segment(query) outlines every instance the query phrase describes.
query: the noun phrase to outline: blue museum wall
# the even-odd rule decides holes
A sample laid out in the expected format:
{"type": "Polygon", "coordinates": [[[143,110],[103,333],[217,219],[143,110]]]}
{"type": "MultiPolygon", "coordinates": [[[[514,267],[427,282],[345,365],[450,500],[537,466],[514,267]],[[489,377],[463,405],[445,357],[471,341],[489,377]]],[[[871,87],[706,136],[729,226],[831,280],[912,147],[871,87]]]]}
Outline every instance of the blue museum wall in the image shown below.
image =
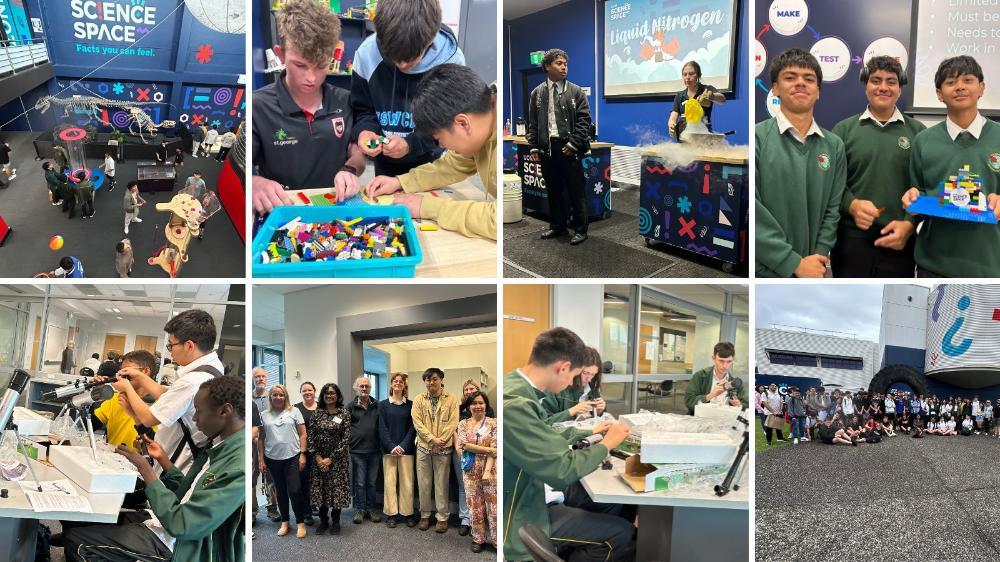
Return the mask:
{"type": "MultiPolygon", "coordinates": [[[[160,103],[145,107],[154,120],[172,119],[182,124],[214,123],[224,128],[237,126],[245,115],[245,35],[216,32],[197,20],[181,0],[148,0],[138,3],[127,0],[105,0],[99,3],[82,0],[25,0],[29,18],[41,18],[43,31],[33,35],[46,41],[55,77],[48,85],[49,94],[61,97],[96,94],[109,99],[160,103]]],[[[22,118],[6,126],[4,130],[23,130],[51,120],[33,113],[28,120],[22,118]]],[[[26,97],[39,97],[32,92],[0,109],[0,115],[21,113],[21,101],[27,105],[26,97]]],[[[75,113],[66,122],[81,122],[85,116],[75,113]]],[[[49,111],[58,120],[62,120],[61,112],[49,111]]],[[[115,113],[111,110],[107,116],[110,122],[115,113]]]]}

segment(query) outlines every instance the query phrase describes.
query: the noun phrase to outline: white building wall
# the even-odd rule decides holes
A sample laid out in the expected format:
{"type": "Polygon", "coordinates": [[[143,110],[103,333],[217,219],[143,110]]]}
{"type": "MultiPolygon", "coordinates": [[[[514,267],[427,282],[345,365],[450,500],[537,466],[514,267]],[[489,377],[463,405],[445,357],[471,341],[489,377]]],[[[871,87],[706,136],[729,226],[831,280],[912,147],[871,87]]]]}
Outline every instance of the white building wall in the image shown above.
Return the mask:
{"type": "Polygon", "coordinates": [[[761,329],[756,331],[755,346],[756,365],[759,373],[768,375],[819,378],[825,384],[838,384],[847,389],[867,388],[878,369],[877,356],[877,344],[871,341],[785,330],[761,329]],[[767,350],[811,354],[836,357],[862,358],[864,365],[863,370],[834,369],[819,367],[803,367],[791,365],[777,365],[770,362],[767,350]]]}

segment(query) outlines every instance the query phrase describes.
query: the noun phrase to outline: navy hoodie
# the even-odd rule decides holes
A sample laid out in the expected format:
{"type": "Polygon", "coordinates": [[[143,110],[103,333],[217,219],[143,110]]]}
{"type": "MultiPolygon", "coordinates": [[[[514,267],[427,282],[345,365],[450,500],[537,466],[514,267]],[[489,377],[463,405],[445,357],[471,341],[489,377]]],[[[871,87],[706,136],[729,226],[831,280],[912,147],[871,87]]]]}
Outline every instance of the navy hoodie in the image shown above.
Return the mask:
{"type": "Polygon", "coordinates": [[[406,138],[410,151],[402,159],[393,159],[380,155],[375,160],[376,174],[383,170],[396,175],[435,159],[439,147],[432,136],[415,132],[411,110],[411,100],[416,93],[418,84],[426,72],[439,65],[447,63],[464,64],[465,60],[454,33],[449,27],[442,25],[432,45],[417,65],[405,72],[399,71],[392,62],[383,59],[377,41],[377,33],[365,39],[355,54],[350,97],[355,120],[351,140],[356,142],[361,131],[371,131],[381,135],[393,135],[406,138]]]}

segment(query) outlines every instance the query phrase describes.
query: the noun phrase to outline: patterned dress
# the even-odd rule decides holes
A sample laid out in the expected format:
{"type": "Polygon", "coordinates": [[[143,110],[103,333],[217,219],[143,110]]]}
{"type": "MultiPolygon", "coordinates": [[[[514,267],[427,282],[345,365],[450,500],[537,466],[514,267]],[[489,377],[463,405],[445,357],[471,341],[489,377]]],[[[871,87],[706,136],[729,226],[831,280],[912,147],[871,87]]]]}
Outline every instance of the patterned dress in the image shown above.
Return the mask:
{"type": "MultiPolygon", "coordinates": [[[[471,470],[463,470],[462,474],[471,522],[471,535],[475,543],[483,544],[489,542],[496,547],[497,541],[497,513],[496,458],[493,458],[493,467],[490,473],[484,475],[484,467],[489,456],[485,454],[475,454],[471,470]]],[[[460,421],[457,430],[458,436],[463,448],[466,443],[485,444],[488,438],[489,446],[496,447],[497,433],[497,423],[495,418],[486,417],[479,423],[471,417],[460,421]]]]}
{"type": "Polygon", "coordinates": [[[308,449],[315,454],[317,462],[320,457],[334,459],[327,473],[321,471],[317,463],[313,464],[310,471],[310,505],[337,508],[345,508],[351,506],[350,465],[349,447],[351,428],[351,416],[343,407],[332,413],[318,407],[313,414],[308,429],[308,449]]]}

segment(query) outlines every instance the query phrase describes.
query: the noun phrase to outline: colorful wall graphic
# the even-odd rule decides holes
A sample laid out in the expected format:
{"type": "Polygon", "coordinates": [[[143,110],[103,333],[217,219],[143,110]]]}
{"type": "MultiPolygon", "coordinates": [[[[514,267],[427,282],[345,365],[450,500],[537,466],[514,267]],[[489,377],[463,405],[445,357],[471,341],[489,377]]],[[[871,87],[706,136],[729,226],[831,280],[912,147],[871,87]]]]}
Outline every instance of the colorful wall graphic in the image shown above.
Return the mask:
{"type": "MultiPolygon", "coordinates": [[[[170,83],[140,82],[133,82],[121,80],[85,80],[74,84],[75,79],[67,78],[58,78],[55,83],[59,91],[69,88],[58,97],[65,99],[76,96],[99,97],[119,101],[144,102],[153,102],[153,104],[140,106],[156,123],[168,118],[171,87],[170,83]]],[[[64,117],[62,108],[55,105],[50,111],[55,111],[57,120],[79,126],[94,125],[102,129],[113,126],[119,129],[127,129],[129,122],[129,113],[126,109],[101,107],[96,117],[81,109],[69,109],[70,115],[64,117]]]]}
{"type": "Polygon", "coordinates": [[[747,260],[748,188],[748,166],[736,166],[711,162],[695,161],[684,167],[668,168],[659,157],[644,157],[642,167],[639,218],[639,232],[642,236],[732,263],[741,263],[747,260]]]}
{"type": "Polygon", "coordinates": [[[190,126],[197,126],[203,124],[210,126],[217,125],[221,131],[237,127],[244,117],[246,105],[243,87],[226,87],[185,85],[182,91],[178,122],[190,126]]]}

